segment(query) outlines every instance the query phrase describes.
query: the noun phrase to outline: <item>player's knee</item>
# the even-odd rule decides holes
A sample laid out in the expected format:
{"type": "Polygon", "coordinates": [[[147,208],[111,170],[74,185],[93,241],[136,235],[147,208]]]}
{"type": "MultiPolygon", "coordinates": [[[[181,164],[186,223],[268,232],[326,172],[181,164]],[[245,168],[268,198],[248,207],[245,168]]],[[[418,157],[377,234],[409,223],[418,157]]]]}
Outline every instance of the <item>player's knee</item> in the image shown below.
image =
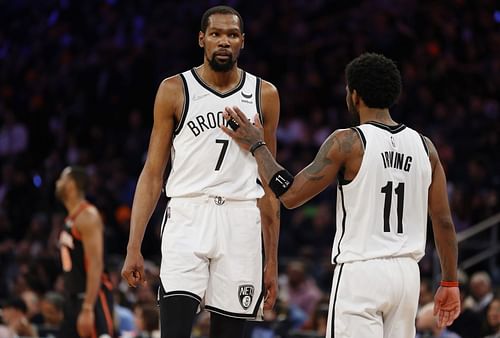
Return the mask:
{"type": "Polygon", "coordinates": [[[160,298],[160,320],[161,338],[190,338],[193,324],[197,309],[199,305],[198,301],[189,297],[181,296],[172,296],[174,297],[160,298]]]}

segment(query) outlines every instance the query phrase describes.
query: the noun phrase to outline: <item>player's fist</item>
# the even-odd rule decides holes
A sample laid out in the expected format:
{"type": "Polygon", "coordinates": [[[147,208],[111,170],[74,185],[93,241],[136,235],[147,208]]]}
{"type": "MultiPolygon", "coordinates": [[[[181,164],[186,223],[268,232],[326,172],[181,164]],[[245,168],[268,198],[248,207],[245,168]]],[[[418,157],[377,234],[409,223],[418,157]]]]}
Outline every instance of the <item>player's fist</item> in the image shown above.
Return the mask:
{"type": "Polygon", "coordinates": [[[131,250],[127,250],[127,254],[121,274],[123,278],[127,281],[128,285],[132,287],[136,287],[140,285],[145,283],[144,272],[144,260],[142,255],[139,251],[131,250]]]}
{"type": "Polygon", "coordinates": [[[94,320],[95,322],[93,309],[85,309],[80,312],[80,313],[77,320],[77,327],[78,335],[81,337],[91,337],[94,327],[94,320]]]}

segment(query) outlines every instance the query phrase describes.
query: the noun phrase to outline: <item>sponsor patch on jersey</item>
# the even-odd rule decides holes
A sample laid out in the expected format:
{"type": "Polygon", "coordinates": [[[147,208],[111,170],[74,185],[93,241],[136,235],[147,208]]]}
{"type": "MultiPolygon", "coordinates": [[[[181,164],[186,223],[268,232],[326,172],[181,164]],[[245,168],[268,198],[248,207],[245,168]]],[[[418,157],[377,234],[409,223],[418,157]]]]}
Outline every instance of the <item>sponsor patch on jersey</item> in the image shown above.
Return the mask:
{"type": "Polygon", "coordinates": [[[254,286],[250,284],[239,285],[238,291],[239,301],[243,309],[247,310],[250,306],[252,304],[254,293],[254,286]]]}

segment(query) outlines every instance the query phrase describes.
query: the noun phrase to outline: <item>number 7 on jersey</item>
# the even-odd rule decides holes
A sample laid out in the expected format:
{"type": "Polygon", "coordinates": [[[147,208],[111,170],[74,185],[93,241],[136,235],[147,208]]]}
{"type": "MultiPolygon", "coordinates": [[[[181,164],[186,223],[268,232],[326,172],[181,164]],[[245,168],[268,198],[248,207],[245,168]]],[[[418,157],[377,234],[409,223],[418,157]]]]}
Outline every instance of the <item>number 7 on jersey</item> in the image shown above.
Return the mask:
{"type": "Polygon", "coordinates": [[[226,153],[228,147],[229,141],[229,140],[220,139],[216,139],[216,143],[220,143],[222,144],[222,148],[216,165],[215,170],[215,171],[219,171],[226,153]]]}

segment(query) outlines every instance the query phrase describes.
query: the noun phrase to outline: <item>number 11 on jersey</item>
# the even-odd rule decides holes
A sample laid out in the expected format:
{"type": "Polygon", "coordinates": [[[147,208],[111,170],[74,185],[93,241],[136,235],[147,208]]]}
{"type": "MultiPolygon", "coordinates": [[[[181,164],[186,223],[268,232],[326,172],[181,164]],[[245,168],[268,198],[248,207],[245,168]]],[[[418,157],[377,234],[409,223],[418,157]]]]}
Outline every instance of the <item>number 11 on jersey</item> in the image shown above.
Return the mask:
{"type": "MultiPolygon", "coordinates": [[[[386,185],[381,188],[381,193],[385,194],[384,209],[384,232],[390,232],[390,216],[392,200],[392,196],[393,182],[389,180],[386,185]]],[[[400,182],[394,191],[397,196],[397,233],[403,233],[403,216],[404,194],[404,183],[400,182]]]]}

